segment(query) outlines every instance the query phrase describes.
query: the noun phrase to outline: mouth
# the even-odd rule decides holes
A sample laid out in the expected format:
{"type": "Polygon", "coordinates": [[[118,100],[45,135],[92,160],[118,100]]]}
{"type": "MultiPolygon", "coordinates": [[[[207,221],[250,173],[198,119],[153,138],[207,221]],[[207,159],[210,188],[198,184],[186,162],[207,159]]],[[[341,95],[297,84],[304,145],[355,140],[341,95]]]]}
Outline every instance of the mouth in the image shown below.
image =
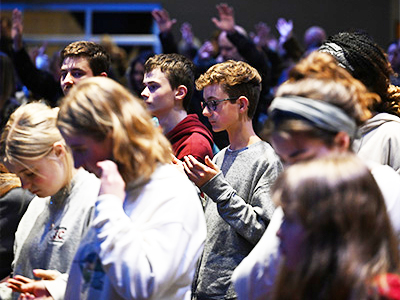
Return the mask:
{"type": "Polygon", "coordinates": [[[64,95],[66,95],[69,91],[71,88],[71,86],[68,86],[63,88],[64,95]]]}

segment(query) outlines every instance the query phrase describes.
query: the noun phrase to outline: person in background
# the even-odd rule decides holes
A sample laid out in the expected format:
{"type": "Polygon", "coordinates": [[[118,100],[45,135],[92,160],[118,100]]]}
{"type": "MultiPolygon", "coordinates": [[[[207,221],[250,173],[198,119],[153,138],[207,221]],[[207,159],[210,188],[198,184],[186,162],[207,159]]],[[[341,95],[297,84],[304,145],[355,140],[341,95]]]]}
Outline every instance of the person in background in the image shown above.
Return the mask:
{"type": "Polygon", "coordinates": [[[145,87],[143,82],[144,76],[144,65],[148,58],[155,55],[152,51],[143,51],[138,54],[131,62],[126,72],[128,86],[132,93],[136,96],[140,97],[141,93],[145,87]]]}
{"type": "Polygon", "coordinates": [[[400,148],[400,87],[395,86],[390,83],[390,77],[393,71],[385,53],[366,33],[358,32],[341,32],[330,37],[324,42],[318,51],[330,53],[336,59],[338,64],[349,72],[355,78],[361,81],[370,91],[379,95],[381,101],[374,101],[369,108],[372,112],[371,116],[360,128],[360,137],[355,140],[353,144],[354,151],[361,157],[367,160],[372,160],[382,164],[387,164],[400,174],[400,156],[397,154],[400,148]]]}
{"type": "Polygon", "coordinates": [[[400,80],[399,76],[400,70],[400,57],[399,40],[395,40],[388,46],[387,50],[387,54],[388,60],[394,72],[395,73],[390,75],[390,80],[393,85],[400,86],[400,80]]]}
{"type": "Polygon", "coordinates": [[[102,46],[96,43],[88,41],[77,41],[69,44],[60,52],[61,62],[60,72],[55,72],[51,73],[37,69],[35,65],[31,60],[24,47],[22,38],[23,30],[22,13],[17,8],[13,12],[13,24],[12,28],[13,48],[13,62],[18,75],[24,85],[40,98],[45,98],[52,107],[57,106],[60,98],[67,93],[72,86],[80,80],[87,77],[98,76],[107,76],[110,68],[110,56],[102,46]],[[57,74],[55,78],[52,74],[57,74]]]}
{"type": "Polygon", "coordinates": [[[182,55],[181,54],[162,54],[151,57],[147,60],[144,67],[145,68],[144,81],[145,87],[141,94],[150,113],[158,119],[160,125],[169,141],[171,142],[175,157],[179,160],[183,160],[184,156],[191,155],[203,162],[206,156],[213,157],[213,141],[212,134],[205,125],[201,122],[196,114],[188,114],[187,110],[194,91],[194,65],[189,59],[182,55]]]}
{"type": "Polygon", "coordinates": [[[8,277],[12,271],[12,263],[14,259],[14,251],[13,251],[16,229],[30,202],[34,196],[29,191],[22,189],[20,179],[14,174],[10,173],[4,165],[0,163],[0,237],[1,235],[0,244],[0,281],[8,277]]]}

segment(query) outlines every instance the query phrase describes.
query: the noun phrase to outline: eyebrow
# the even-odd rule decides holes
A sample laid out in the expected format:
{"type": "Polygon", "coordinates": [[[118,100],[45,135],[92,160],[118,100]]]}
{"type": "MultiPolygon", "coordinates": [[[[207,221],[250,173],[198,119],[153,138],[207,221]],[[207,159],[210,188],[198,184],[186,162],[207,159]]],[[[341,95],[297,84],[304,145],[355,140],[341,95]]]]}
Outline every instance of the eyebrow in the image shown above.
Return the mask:
{"type": "Polygon", "coordinates": [[[206,98],[204,98],[205,101],[209,101],[218,100],[218,98],[214,96],[210,96],[206,98]]]}
{"type": "Polygon", "coordinates": [[[81,71],[85,71],[81,68],[75,67],[71,68],[65,67],[61,67],[61,71],[66,70],[70,70],[74,71],[78,70],[81,71]]]}

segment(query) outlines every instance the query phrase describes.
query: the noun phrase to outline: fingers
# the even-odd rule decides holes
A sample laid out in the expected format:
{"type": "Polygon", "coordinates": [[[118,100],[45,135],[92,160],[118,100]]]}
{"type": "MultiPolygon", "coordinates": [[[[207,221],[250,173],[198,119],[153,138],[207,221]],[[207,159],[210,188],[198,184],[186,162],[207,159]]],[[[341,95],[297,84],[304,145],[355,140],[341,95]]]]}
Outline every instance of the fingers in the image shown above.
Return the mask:
{"type": "Polygon", "coordinates": [[[118,172],[118,169],[116,164],[110,160],[104,160],[106,161],[101,161],[96,164],[102,171],[102,173],[108,174],[109,173],[118,172]]]}
{"type": "Polygon", "coordinates": [[[125,198],[125,183],[120,173],[119,172],[117,164],[109,160],[105,160],[97,163],[97,166],[101,169],[101,173],[102,173],[100,178],[101,182],[100,190],[99,191],[99,195],[107,194],[111,194],[116,196],[123,201],[125,198]]]}
{"type": "Polygon", "coordinates": [[[33,269],[33,274],[37,277],[47,280],[54,280],[59,276],[62,274],[58,271],[56,270],[49,270],[35,269],[34,271],[33,269]]]}
{"type": "Polygon", "coordinates": [[[156,9],[151,12],[152,16],[157,23],[161,21],[161,19],[160,10],[156,9]]]}
{"type": "Polygon", "coordinates": [[[19,275],[17,275],[13,278],[11,278],[7,281],[11,282],[9,281],[14,281],[19,282],[23,284],[32,282],[35,280],[19,275]]]}
{"type": "Polygon", "coordinates": [[[214,17],[211,19],[215,26],[218,28],[220,27],[220,21],[216,18],[214,17]]]}
{"type": "Polygon", "coordinates": [[[205,160],[207,166],[213,169],[215,169],[216,166],[212,161],[208,155],[206,155],[205,160]]]}
{"type": "Polygon", "coordinates": [[[172,163],[175,164],[179,163],[179,161],[174,154],[173,156],[172,154],[172,163]]]}
{"type": "Polygon", "coordinates": [[[18,299],[19,300],[26,300],[35,299],[35,296],[31,294],[27,293],[23,293],[22,295],[21,293],[18,299]]]}

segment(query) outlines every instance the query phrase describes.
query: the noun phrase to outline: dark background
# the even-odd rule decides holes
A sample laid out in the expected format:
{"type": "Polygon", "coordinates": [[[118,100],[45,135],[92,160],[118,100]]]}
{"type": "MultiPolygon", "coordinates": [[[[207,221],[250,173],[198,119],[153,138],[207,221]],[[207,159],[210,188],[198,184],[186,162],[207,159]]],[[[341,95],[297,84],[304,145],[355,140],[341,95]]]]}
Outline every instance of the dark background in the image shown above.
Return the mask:
{"type": "MultiPolygon", "coordinates": [[[[329,35],[345,30],[357,28],[367,31],[385,50],[388,43],[398,36],[399,0],[338,0],[332,1],[306,0],[232,0],[225,2],[234,7],[237,24],[242,26],[248,31],[252,31],[256,23],[260,21],[266,22],[273,30],[276,35],[278,34],[275,28],[276,21],[280,17],[293,20],[295,35],[302,41],[304,32],[309,26],[316,25],[323,27],[329,35]]],[[[177,18],[177,23],[174,28],[175,35],[179,35],[179,27],[183,22],[188,21],[192,24],[194,33],[203,41],[210,37],[215,28],[211,21],[212,17],[217,16],[216,5],[220,1],[202,0],[170,0],[168,1],[139,1],[143,3],[158,3],[169,11],[171,18],[177,18]]],[[[104,30],[113,33],[117,30],[114,25],[119,24],[127,31],[118,33],[138,33],[149,28],[149,16],[145,14],[132,20],[122,14],[105,12],[96,16],[93,21],[95,33],[100,33],[104,30]]],[[[42,32],[50,28],[54,30],[62,31],[69,26],[68,22],[57,26],[55,20],[54,24],[39,22],[26,23],[27,30],[42,32]]],[[[71,0],[67,2],[50,0],[9,1],[0,0],[4,3],[27,3],[31,4],[38,3],[74,3],[78,4],[93,3],[116,3],[108,1],[75,1],[71,0]]],[[[79,12],[72,17],[79,23],[79,12]]],[[[121,3],[134,3],[131,1],[117,1],[121,3]]],[[[2,14],[9,13],[3,9],[2,14]]]]}

